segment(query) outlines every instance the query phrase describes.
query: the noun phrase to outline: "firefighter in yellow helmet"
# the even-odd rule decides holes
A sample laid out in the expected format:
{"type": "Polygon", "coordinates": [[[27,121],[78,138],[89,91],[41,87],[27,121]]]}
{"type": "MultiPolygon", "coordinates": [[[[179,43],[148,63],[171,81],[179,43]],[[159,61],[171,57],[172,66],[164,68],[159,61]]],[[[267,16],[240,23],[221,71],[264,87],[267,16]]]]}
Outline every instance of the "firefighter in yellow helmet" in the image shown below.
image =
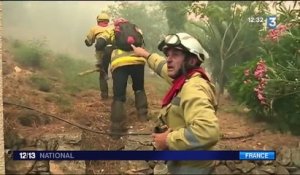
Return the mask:
{"type": "MultiPolygon", "coordinates": [[[[160,76],[168,81],[172,85],[170,89],[163,99],[161,111],[159,117],[168,128],[167,130],[160,133],[152,133],[153,140],[157,149],[162,150],[213,150],[219,139],[219,127],[216,115],[217,102],[215,96],[215,87],[210,81],[203,68],[199,67],[207,55],[207,54],[197,39],[186,33],[177,33],[168,35],[160,43],[158,47],[165,54],[166,60],[154,52],[152,54],[140,47],[133,47],[135,55],[142,56],[147,60],[149,67],[155,71],[160,76]]],[[[214,163],[213,161],[168,161],[167,165],[170,174],[209,174],[212,172],[214,163]]]]}
{"type": "Polygon", "coordinates": [[[100,75],[99,76],[99,80],[101,95],[102,99],[107,99],[108,97],[108,85],[107,80],[108,68],[110,60],[110,56],[112,51],[112,43],[111,39],[113,34],[113,25],[109,25],[110,20],[108,14],[103,12],[98,15],[96,19],[97,21],[97,25],[92,27],[89,31],[86,37],[85,42],[86,46],[90,47],[91,46],[95,43],[95,54],[97,61],[96,66],[99,70],[100,75]]]}
{"type": "Polygon", "coordinates": [[[135,26],[135,30],[133,33],[128,31],[123,33],[131,33],[129,36],[125,36],[126,40],[121,42],[122,37],[118,37],[118,32],[121,33],[121,26],[127,25],[126,29],[131,28],[132,24],[126,19],[122,18],[118,18],[114,21],[115,29],[114,46],[115,48],[112,53],[111,58],[111,68],[113,83],[113,100],[111,108],[111,126],[112,138],[116,139],[120,138],[120,134],[126,132],[125,120],[126,118],[126,112],[124,104],[126,100],[126,90],[128,78],[130,76],[132,80],[132,88],[134,92],[135,98],[135,106],[137,110],[137,115],[139,120],[144,121],[148,121],[148,106],[147,99],[144,87],[144,77],[145,59],[142,57],[138,57],[133,54],[130,44],[125,44],[123,43],[138,41],[142,44],[142,31],[135,26]]]}

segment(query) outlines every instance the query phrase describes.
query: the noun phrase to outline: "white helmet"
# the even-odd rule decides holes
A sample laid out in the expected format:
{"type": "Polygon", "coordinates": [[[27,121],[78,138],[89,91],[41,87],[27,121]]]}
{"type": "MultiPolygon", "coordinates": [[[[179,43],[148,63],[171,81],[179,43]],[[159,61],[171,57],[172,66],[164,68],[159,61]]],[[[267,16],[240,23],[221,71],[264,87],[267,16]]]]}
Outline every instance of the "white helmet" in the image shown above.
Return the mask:
{"type": "Polygon", "coordinates": [[[186,50],[187,51],[191,53],[196,55],[201,62],[203,62],[207,57],[208,59],[208,54],[203,48],[197,39],[196,39],[192,36],[186,33],[177,33],[175,34],[170,34],[168,35],[159,43],[158,48],[160,51],[164,51],[166,48],[173,47],[186,50]]]}

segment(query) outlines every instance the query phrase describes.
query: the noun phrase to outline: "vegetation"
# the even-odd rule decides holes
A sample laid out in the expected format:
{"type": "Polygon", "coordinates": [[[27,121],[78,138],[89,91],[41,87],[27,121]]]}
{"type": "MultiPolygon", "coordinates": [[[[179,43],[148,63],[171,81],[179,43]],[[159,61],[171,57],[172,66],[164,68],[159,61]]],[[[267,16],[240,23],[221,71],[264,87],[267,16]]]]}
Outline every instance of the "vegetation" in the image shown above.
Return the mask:
{"type": "Polygon", "coordinates": [[[185,31],[185,24],[186,24],[188,19],[187,18],[188,6],[191,5],[193,1],[162,1],[161,4],[161,8],[165,13],[165,15],[167,19],[169,29],[168,33],[174,33],[181,32],[185,31]]]}
{"type": "MultiPolygon", "coordinates": [[[[300,85],[299,81],[300,73],[299,42],[300,34],[299,27],[299,2],[295,2],[294,6],[286,7],[285,2],[245,1],[212,1],[206,2],[202,1],[162,2],[147,2],[142,3],[122,1],[109,6],[108,11],[112,18],[123,17],[128,19],[142,29],[145,37],[146,48],[153,52],[158,52],[157,43],[165,34],[185,31],[197,37],[210,57],[205,63],[212,74],[212,77],[218,88],[218,98],[227,87],[233,99],[239,102],[240,107],[247,107],[252,115],[275,124],[282,131],[290,130],[295,134],[300,134],[300,117],[300,85]],[[266,22],[267,17],[276,14],[277,24],[276,29],[267,29],[266,22]],[[271,12],[271,8],[275,8],[275,13],[271,12]]],[[[98,78],[96,74],[79,77],[78,73],[94,67],[92,63],[88,63],[65,54],[53,54],[45,48],[46,41],[32,41],[28,42],[14,41],[12,45],[12,49],[19,64],[27,68],[39,69],[40,75],[34,74],[30,79],[34,88],[47,92],[61,92],[65,90],[71,93],[77,93],[86,89],[98,89],[98,78]],[[61,88],[54,85],[57,80],[63,82],[61,88]]],[[[153,83],[162,91],[167,90],[167,85],[162,85],[158,77],[149,77],[148,82],[153,83]]],[[[49,97],[46,99],[68,104],[68,102],[56,97],[49,97]]],[[[237,108],[226,109],[230,111],[241,111],[237,108]]],[[[15,16],[8,18],[14,20],[15,16]]]]}
{"type": "Polygon", "coordinates": [[[249,22],[248,17],[259,17],[264,19],[267,15],[265,12],[267,8],[266,2],[245,2],[235,1],[221,2],[215,1],[206,3],[202,2],[194,3],[190,8],[190,13],[193,13],[198,16],[199,21],[191,21],[189,25],[194,25],[199,29],[193,32],[197,37],[197,34],[202,45],[209,54],[210,56],[209,63],[214,81],[219,85],[218,92],[218,98],[223,91],[226,84],[230,79],[234,78],[229,71],[231,67],[242,64],[242,63],[251,59],[258,53],[258,48],[260,45],[258,32],[262,27],[262,21],[253,22],[249,22]],[[198,32],[200,30],[203,32],[198,32]]]}
{"type": "Polygon", "coordinates": [[[30,81],[32,82],[34,87],[37,87],[38,90],[46,92],[50,92],[51,88],[52,88],[51,84],[48,79],[47,80],[44,76],[34,75],[30,77],[30,81]]]}
{"type": "MultiPolygon", "coordinates": [[[[71,93],[76,93],[88,89],[98,89],[98,79],[96,74],[94,74],[83,76],[78,76],[78,73],[90,69],[91,69],[95,66],[83,60],[71,58],[71,57],[67,55],[57,54],[52,53],[46,49],[46,45],[45,41],[28,41],[30,42],[21,41],[15,40],[17,41],[12,42],[12,50],[15,55],[15,59],[21,66],[25,66],[28,68],[36,68],[40,70],[40,75],[35,74],[29,79],[33,84],[33,86],[42,91],[48,92],[54,87],[53,83],[58,80],[63,82],[62,87],[65,91],[66,90],[71,93]]],[[[56,89],[58,91],[60,90],[56,89]]]]}
{"type": "Polygon", "coordinates": [[[253,115],[262,119],[265,119],[274,124],[282,131],[291,131],[295,134],[300,134],[300,122],[299,118],[300,114],[300,107],[299,103],[300,97],[300,84],[299,80],[300,74],[300,68],[299,45],[300,39],[299,22],[299,10],[285,8],[282,4],[276,2],[275,6],[278,11],[278,24],[276,28],[260,32],[261,36],[261,45],[259,54],[250,61],[232,69],[235,79],[232,79],[229,89],[235,99],[249,106],[253,115]]]}
{"type": "Polygon", "coordinates": [[[23,43],[20,41],[17,40],[13,42],[12,47],[13,45],[13,50],[16,60],[17,61],[21,64],[28,67],[31,67],[39,69],[43,67],[45,63],[43,58],[46,54],[47,56],[47,52],[43,47],[43,42],[38,41],[34,40],[35,41],[30,41],[27,43],[23,43]]]}
{"type": "Polygon", "coordinates": [[[60,95],[56,94],[50,94],[45,97],[45,99],[46,101],[53,102],[57,104],[58,104],[62,111],[63,112],[70,112],[72,110],[72,106],[71,99],[69,97],[61,95],[60,93],[60,95]]]}

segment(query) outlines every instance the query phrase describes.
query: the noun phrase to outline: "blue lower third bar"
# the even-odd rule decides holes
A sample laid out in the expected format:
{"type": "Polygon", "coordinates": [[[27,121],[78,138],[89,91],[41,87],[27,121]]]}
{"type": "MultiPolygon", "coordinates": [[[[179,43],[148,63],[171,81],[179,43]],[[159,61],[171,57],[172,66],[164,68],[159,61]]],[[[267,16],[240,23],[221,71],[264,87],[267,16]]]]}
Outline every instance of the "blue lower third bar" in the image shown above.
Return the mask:
{"type": "Polygon", "coordinates": [[[212,151],[27,151],[13,151],[13,159],[16,160],[275,160],[275,151],[212,151]]]}
{"type": "Polygon", "coordinates": [[[239,155],[239,159],[242,160],[275,160],[276,158],[276,156],[275,151],[240,151],[239,155]]]}
{"type": "Polygon", "coordinates": [[[13,151],[13,159],[16,160],[239,160],[239,151],[13,151]]]}

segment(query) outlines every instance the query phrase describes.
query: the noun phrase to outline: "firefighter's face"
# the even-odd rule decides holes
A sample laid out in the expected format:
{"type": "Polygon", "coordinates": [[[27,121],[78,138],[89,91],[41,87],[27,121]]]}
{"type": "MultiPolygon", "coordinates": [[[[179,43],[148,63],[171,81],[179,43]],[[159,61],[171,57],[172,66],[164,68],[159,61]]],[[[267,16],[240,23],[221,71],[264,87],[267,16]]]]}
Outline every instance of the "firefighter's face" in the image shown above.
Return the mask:
{"type": "Polygon", "coordinates": [[[168,48],[166,52],[167,64],[168,72],[168,76],[174,79],[181,75],[182,73],[181,69],[184,64],[185,55],[184,54],[182,51],[174,48],[168,48]]]}

